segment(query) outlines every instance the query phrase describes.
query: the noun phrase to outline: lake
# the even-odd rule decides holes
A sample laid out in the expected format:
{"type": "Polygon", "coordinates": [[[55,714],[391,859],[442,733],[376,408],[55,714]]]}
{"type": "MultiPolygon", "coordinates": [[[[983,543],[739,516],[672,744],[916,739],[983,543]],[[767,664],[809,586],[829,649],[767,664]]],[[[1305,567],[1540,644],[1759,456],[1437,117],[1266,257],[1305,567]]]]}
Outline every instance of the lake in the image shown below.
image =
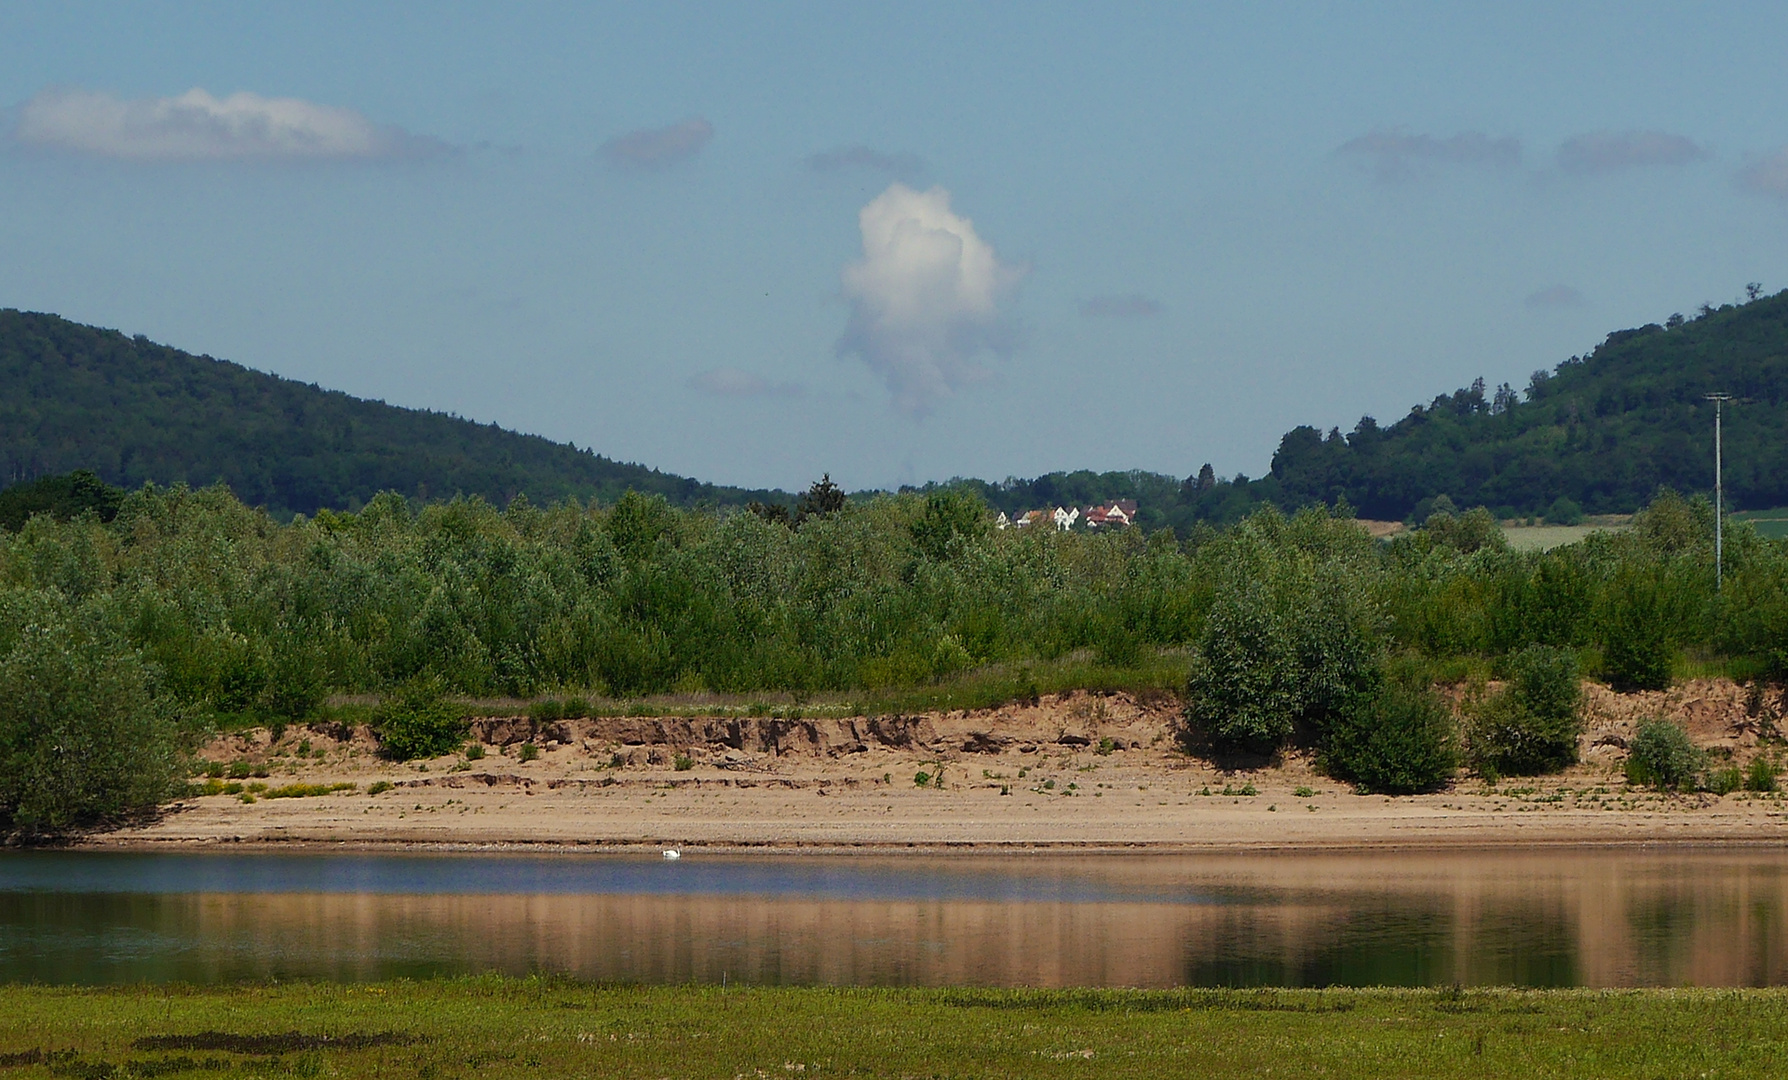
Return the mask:
{"type": "Polygon", "coordinates": [[[585,979],[654,983],[1061,986],[1273,986],[1510,984],[1528,986],[1752,986],[1788,984],[1788,851],[1758,849],[1267,855],[707,856],[691,851],[680,860],[610,855],[8,853],[0,856],[0,980],[54,983],[214,982],[302,978],[360,980],[475,972],[559,972],[585,979]]]}

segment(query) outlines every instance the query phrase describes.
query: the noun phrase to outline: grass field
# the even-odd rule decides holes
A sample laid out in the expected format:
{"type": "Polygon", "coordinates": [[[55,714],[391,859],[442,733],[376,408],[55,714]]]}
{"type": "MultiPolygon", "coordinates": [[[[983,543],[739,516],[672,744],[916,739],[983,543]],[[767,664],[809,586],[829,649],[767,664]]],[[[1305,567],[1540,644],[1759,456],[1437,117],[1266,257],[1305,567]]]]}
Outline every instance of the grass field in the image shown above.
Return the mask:
{"type": "Polygon", "coordinates": [[[1788,1049],[1788,992],[1739,990],[1565,991],[1025,991],[661,988],[605,988],[558,981],[482,977],[438,982],[270,985],[215,989],[144,987],[93,989],[12,986],[0,988],[0,1076],[106,1078],[238,1075],[321,1077],[812,1077],[1227,1077],[1739,1077],[1776,1075],[1788,1049]]]}
{"type": "Polygon", "coordinates": [[[1788,537],[1788,508],[1742,512],[1729,515],[1731,520],[1748,522],[1752,524],[1760,535],[1769,539],[1780,539],[1788,537]]]}

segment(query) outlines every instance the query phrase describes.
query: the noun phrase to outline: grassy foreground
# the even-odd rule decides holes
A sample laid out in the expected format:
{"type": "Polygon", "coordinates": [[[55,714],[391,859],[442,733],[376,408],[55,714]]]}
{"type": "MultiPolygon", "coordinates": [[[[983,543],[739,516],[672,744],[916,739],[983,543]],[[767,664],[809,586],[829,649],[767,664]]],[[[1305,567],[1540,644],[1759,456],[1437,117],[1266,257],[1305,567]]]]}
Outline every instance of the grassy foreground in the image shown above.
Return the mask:
{"type": "Polygon", "coordinates": [[[1192,1076],[1469,1077],[1765,1076],[1776,1072],[1788,1049],[1788,993],[1756,990],[1544,991],[1299,990],[1055,991],[601,987],[556,980],[481,977],[429,982],[261,985],[218,989],[0,987],[0,1076],[149,1077],[197,1075],[457,1077],[541,1076],[740,1077],[839,1075],[906,1077],[1192,1076]]]}

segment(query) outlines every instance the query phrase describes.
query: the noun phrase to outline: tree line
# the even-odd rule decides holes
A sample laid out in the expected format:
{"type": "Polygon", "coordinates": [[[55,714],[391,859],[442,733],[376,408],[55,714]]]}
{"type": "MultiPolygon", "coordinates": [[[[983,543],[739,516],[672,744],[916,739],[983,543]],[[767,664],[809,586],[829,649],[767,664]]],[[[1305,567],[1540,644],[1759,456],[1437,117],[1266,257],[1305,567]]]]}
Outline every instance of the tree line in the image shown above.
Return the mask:
{"type": "Polygon", "coordinates": [[[1118,671],[1178,656],[1187,668],[1188,738],[1221,752],[1260,753],[1302,739],[1333,754],[1404,716],[1403,735],[1439,724],[1426,687],[1470,672],[1568,668],[1630,687],[1662,686],[1687,656],[1751,676],[1778,678],[1788,669],[1788,547],[1728,524],[1724,593],[1713,591],[1712,514],[1704,501],[1662,494],[1627,529],[1543,553],[1510,550],[1487,511],[1436,515],[1416,532],[1382,543],[1330,508],[1258,509],[1233,527],[1081,534],[993,529],[988,506],[966,488],[847,501],[824,489],[796,515],[679,509],[661,497],[629,493],[611,505],[514,501],[502,510],[478,498],[422,504],[384,493],[356,513],[324,511],[283,523],[220,487],[149,487],[125,494],[111,513],[40,514],[0,540],[0,813],[19,825],[68,823],[123,812],[171,777],[182,742],[231,718],[293,723],[314,715],[332,693],[386,694],[424,685],[468,696],[570,694],[628,698],[669,692],[812,693],[926,685],[987,665],[1044,662],[1082,655],[1118,671]]]}

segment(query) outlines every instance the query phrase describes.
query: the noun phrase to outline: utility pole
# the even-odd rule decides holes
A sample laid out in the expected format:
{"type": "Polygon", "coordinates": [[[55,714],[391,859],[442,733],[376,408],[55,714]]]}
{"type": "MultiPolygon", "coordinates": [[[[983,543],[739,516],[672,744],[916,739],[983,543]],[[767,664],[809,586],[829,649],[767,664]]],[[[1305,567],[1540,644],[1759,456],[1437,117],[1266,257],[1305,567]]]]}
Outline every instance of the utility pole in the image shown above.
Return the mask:
{"type": "Polygon", "coordinates": [[[1721,592],[1723,585],[1723,486],[1722,463],[1722,416],[1723,404],[1733,399],[1731,395],[1723,393],[1709,393],[1704,398],[1715,403],[1716,409],[1715,441],[1716,447],[1716,592],[1721,592]]]}

